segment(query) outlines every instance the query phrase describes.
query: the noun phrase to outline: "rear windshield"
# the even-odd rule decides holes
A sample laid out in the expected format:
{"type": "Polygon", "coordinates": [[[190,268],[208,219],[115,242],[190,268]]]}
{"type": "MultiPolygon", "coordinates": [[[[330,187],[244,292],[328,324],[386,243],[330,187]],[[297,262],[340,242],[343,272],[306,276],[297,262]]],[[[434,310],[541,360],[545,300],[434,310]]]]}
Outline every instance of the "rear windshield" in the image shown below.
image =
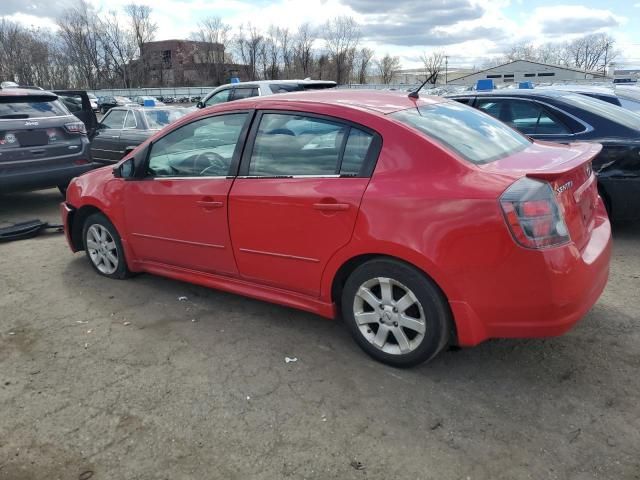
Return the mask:
{"type": "Polygon", "coordinates": [[[187,114],[189,110],[176,108],[174,109],[162,109],[144,110],[144,114],[150,129],[161,129],[177,120],[187,114]]]}
{"type": "Polygon", "coordinates": [[[640,130],[640,115],[624,108],[583,95],[572,94],[562,95],[562,100],[569,104],[582,109],[599,116],[604,117],[613,122],[628,128],[636,130],[640,130]]]}
{"type": "Polygon", "coordinates": [[[529,147],[531,142],[528,138],[505,125],[492,117],[465,105],[454,102],[447,102],[438,104],[426,105],[389,114],[395,119],[417,130],[456,152],[469,162],[476,164],[485,164],[529,147]]]}
{"type": "Polygon", "coordinates": [[[311,83],[307,84],[271,84],[270,88],[273,93],[281,93],[301,91],[310,90],[317,90],[321,89],[334,88],[336,84],[330,83],[311,83]]]}
{"type": "Polygon", "coordinates": [[[50,117],[71,115],[64,105],[58,100],[52,100],[52,97],[35,97],[31,96],[25,97],[4,97],[0,96],[0,119],[21,119],[50,117]]]}

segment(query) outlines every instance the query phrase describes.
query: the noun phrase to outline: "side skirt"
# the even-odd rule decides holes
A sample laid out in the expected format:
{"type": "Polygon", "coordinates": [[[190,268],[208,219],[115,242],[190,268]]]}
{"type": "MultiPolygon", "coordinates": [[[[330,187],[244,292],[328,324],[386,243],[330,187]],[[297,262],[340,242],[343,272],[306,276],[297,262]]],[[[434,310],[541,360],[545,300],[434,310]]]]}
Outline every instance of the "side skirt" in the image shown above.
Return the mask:
{"type": "Polygon", "coordinates": [[[336,309],[334,303],[326,303],[315,298],[277,288],[252,283],[241,279],[200,272],[184,268],[172,266],[156,262],[146,261],[135,262],[134,269],[202,286],[241,295],[260,300],[306,311],[331,319],[336,318],[336,309]]]}

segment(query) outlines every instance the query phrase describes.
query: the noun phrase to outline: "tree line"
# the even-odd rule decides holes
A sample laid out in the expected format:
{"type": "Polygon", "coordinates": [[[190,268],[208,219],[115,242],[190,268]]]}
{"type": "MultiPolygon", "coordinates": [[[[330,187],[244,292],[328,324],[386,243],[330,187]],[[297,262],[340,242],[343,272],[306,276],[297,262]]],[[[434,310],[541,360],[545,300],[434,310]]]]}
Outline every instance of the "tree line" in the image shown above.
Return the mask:
{"type": "MultiPolygon", "coordinates": [[[[158,30],[151,7],[134,3],[126,5],[122,11],[97,12],[87,0],[78,0],[73,6],[64,10],[56,20],[57,30],[27,27],[0,17],[0,79],[49,88],[126,88],[143,87],[149,84],[149,57],[143,54],[143,44],[155,40],[158,30]]],[[[336,17],[317,28],[306,22],[294,30],[274,25],[263,31],[248,22],[235,29],[218,17],[210,17],[201,21],[190,35],[190,39],[199,42],[197,51],[198,63],[205,70],[206,86],[226,83],[230,65],[240,69],[244,77],[250,80],[269,79],[308,78],[334,80],[338,83],[366,83],[374,75],[379,83],[392,83],[394,72],[400,68],[400,58],[388,54],[376,59],[373,50],[363,45],[359,26],[352,17],[336,17]]]]}
{"type": "Polygon", "coordinates": [[[557,65],[591,71],[597,71],[605,73],[619,53],[615,48],[615,39],[609,35],[604,33],[596,33],[583,36],[567,42],[550,42],[537,46],[528,42],[515,44],[511,46],[500,56],[484,63],[483,67],[487,68],[516,60],[526,60],[557,65]]]}

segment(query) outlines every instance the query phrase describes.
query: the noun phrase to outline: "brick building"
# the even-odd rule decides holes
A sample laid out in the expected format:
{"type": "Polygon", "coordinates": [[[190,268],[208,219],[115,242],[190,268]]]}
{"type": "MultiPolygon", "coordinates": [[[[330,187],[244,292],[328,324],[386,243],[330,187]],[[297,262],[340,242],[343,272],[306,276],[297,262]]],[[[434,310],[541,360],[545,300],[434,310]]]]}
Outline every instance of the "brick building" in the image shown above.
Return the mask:
{"type": "Polygon", "coordinates": [[[215,85],[229,82],[229,78],[241,76],[243,69],[241,65],[225,63],[224,59],[225,53],[222,44],[196,41],[171,39],[144,43],[142,51],[142,58],[138,61],[146,73],[145,85],[151,87],[176,86],[215,85]]]}

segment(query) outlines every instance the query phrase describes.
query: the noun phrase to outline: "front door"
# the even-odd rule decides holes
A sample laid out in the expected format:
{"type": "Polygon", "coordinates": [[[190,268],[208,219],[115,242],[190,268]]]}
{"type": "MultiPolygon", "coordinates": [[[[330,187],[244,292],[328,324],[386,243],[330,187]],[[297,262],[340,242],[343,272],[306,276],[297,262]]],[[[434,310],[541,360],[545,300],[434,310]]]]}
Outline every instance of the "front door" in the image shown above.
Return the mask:
{"type": "Polygon", "coordinates": [[[121,159],[122,155],[120,144],[120,135],[124,127],[124,123],[127,112],[127,109],[111,109],[104,117],[98,125],[96,134],[91,143],[91,153],[94,161],[107,164],[116,162],[121,159]]]}
{"type": "Polygon", "coordinates": [[[362,128],[320,117],[287,113],[265,112],[253,124],[251,137],[256,136],[253,145],[248,145],[242,163],[239,176],[232,188],[229,199],[229,220],[234,251],[240,275],[246,279],[310,295],[319,295],[321,275],[327,262],[336,251],[350,241],[361,201],[379,150],[379,136],[362,128]]]}
{"type": "Polygon", "coordinates": [[[131,246],[138,259],[203,272],[236,275],[237,271],[230,242],[227,217],[227,201],[233,178],[230,174],[232,166],[237,164],[250,114],[245,112],[205,117],[175,129],[151,145],[145,179],[128,182],[125,188],[125,219],[130,236],[131,246]]]}

